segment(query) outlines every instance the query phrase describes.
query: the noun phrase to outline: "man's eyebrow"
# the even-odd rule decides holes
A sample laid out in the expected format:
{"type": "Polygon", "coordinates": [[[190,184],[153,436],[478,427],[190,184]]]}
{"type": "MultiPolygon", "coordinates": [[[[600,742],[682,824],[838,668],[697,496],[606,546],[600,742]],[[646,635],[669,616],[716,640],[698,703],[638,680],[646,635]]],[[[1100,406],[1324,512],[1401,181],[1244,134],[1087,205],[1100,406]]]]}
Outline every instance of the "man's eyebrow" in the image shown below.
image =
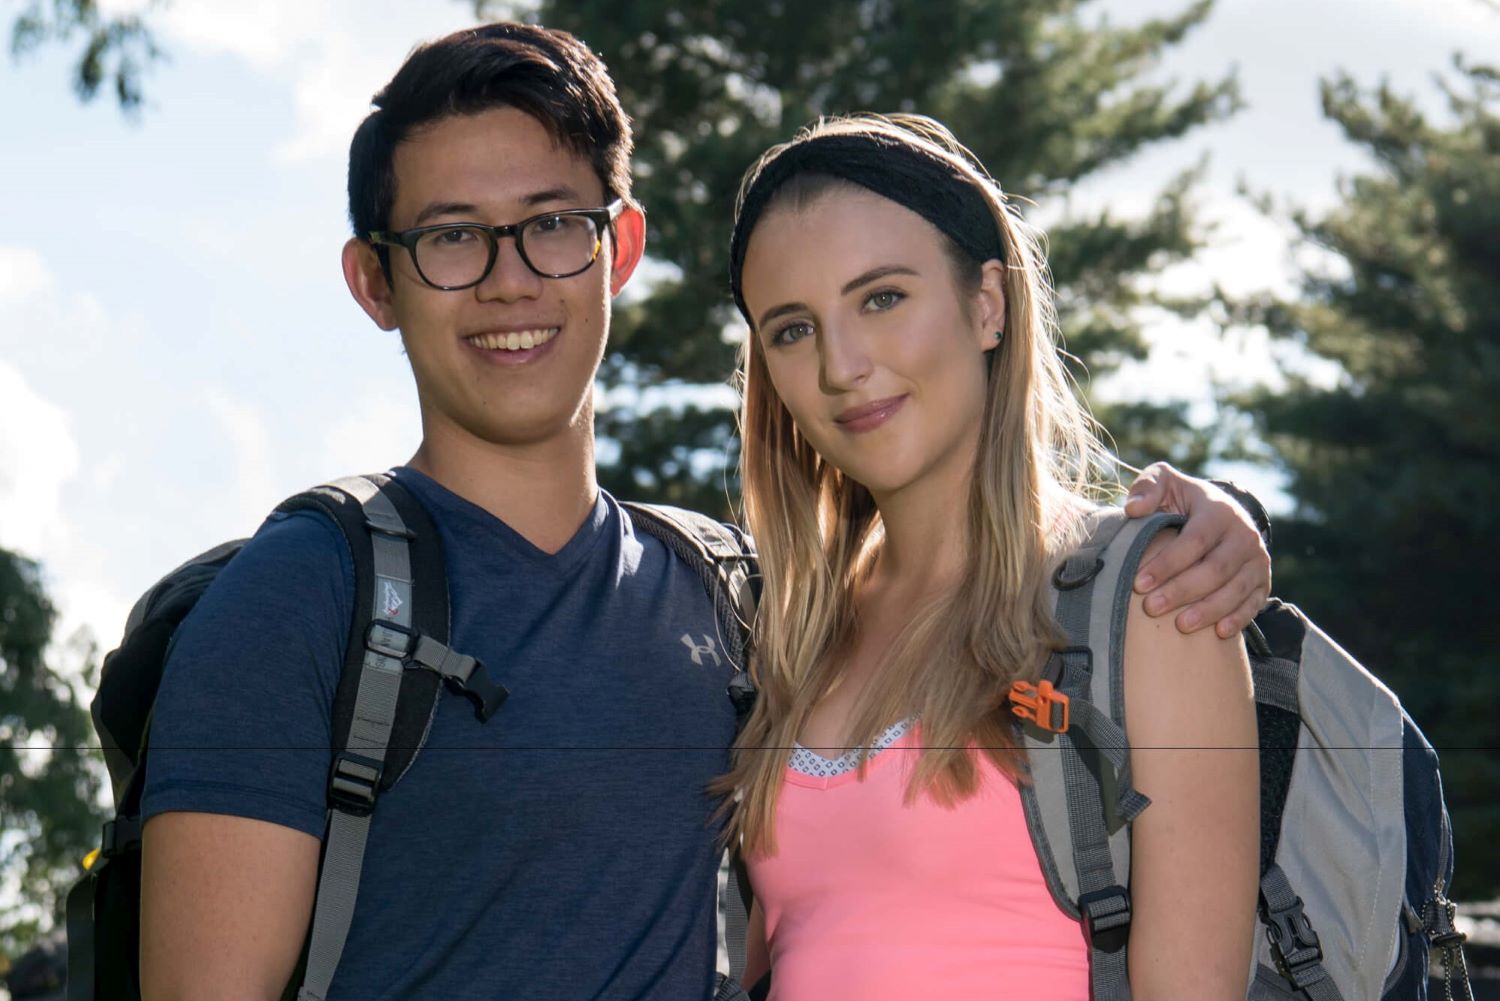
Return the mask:
{"type": "Polygon", "coordinates": [[[417,227],[434,218],[447,215],[462,215],[472,217],[479,211],[476,206],[470,203],[450,202],[435,202],[429,204],[420,211],[414,220],[413,227],[417,227]]]}
{"type": "MultiPolygon", "coordinates": [[[[428,221],[442,216],[453,215],[467,216],[473,218],[479,213],[478,207],[472,203],[447,201],[430,203],[419,212],[413,224],[414,227],[421,226],[428,221]]],[[[521,204],[529,207],[559,201],[576,203],[582,199],[576,190],[565,184],[552,187],[527,194],[520,199],[521,204]]]]}
{"type": "Polygon", "coordinates": [[[554,201],[564,201],[577,202],[581,200],[580,194],[574,189],[566,185],[557,185],[557,186],[529,194],[522,198],[522,203],[527,205],[532,206],[554,201]]]}
{"type": "MultiPolygon", "coordinates": [[[[892,275],[905,275],[919,277],[919,272],[907,266],[891,264],[874,267],[846,283],[840,290],[840,295],[845,295],[867,284],[892,275]]],[[[768,310],[760,317],[757,328],[763,328],[769,321],[785,315],[806,309],[805,303],[792,302],[779,305],[768,310]]]]}

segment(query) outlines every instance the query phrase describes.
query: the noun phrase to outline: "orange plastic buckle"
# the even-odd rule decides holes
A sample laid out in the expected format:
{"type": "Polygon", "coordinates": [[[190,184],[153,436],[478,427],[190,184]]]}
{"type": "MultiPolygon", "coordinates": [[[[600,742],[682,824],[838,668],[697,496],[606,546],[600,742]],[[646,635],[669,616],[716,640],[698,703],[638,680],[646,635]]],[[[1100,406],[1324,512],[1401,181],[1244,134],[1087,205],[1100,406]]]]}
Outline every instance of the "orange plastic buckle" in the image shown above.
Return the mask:
{"type": "Polygon", "coordinates": [[[1022,681],[1015,681],[1010,690],[1011,711],[1019,718],[1033,722],[1042,730],[1058,733],[1067,732],[1069,725],[1069,696],[1056,690],[1050,682],[1042,679],[1037,685],[1022,681]]]}

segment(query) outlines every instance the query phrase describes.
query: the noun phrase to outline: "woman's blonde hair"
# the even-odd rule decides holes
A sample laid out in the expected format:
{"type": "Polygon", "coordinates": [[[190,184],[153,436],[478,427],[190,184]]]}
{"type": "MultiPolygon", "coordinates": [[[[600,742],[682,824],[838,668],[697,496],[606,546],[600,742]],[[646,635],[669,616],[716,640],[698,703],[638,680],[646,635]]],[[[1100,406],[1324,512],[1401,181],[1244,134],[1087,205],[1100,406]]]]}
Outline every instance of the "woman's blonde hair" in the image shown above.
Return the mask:
{"type": "MultiPolygon", "coordinates": [[[[737,216],[761,172],[788,149],[826,136],[864,137],[905,146],[946,163],[957,177],[983,194],[1004,248],[1005,336],[992,352],[976,462],[965,509],[966,563],[957,586],[915,614],[854,706],[850,747],[868,747],[892,722],[917,714],[923,746],[908,787],[908,798],[926,790],[940,802],[953,803],[975,792],[979,774],[969,745],[977,745],[999,767],[1019,778],[1021,769],[1007,697],[1014,679],[1034,680],[1059,639],[1044,587],[1048,565],[1066,541],[1066,530],[1106,464],[1095,426],[1076,396],[1061,359],[1041,235],[1021,218],[979,162],[943,125],[923,116],[864,114],[820,120],[764,154],[742,179],[737,216]]],[[[822,459],[798,429],[770,383],[760,339],[751,335],[741,350],[744,515],[758,546],[764,579],[751,670],[759,698],[736,745],[734,767],[714,788],[730,796],[727,836],[749,854],[774,853],[774,807],[791,749],[816,705],[837,680],[841,653],[856,632],[855,592],[879,548],[883,529],[871,493],[822,459]]],[[[789,197],[807,203],[843,180],[800,173],[773,195],[769,212],[789,197]]],[[[977,285],[980,262],[967,259],[956,286],[977,285]]],[[[949,239],[951,259],[967,258],[949,239]]]]}

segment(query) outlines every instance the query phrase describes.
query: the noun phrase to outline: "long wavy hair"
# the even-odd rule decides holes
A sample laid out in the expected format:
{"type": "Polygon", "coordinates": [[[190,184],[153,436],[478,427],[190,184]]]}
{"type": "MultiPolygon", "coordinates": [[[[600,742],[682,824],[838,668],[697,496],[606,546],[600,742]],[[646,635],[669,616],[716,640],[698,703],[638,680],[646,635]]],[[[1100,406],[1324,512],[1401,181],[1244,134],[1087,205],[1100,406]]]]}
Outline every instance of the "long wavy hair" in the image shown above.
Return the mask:
{"type": "MultiPolygon", "coordinates": [[[[949,805],[974,793],[980,776],[970,746],[976,746],[1007,774],[1024,779],[1007,697],[1013,680],[1035,680],[1049,652],[1061,645],[1044,586],[1049,565],[1067,548],[1080,512],[1097,493],[1108,456],[1062,362],[1042,235],[1023,220],[976,158],[943,125],[922,116],[859,115],[820,120],[764,154],[743,176],[736,215],[760,172],[791,146],[832,134],[874,136],[906,144],[949,163],[954,174],[983,194],[1004,246],[1005,327],[1002,342],[990,353],[988,385],[964,517],[966,563],[955,586],[914,614],[854,704],[849,747],[866,749],[890,723],[917,715],[923,746],[907,787],[908,800],[924,792],[949,805]]],[[[758,545],[764,578],[751,671],[760,696],[736,745],[732,771],[714,785],[727,798],[727,836],[749,854],[773,853],[775,807],[791,748],[818,703],[836,684],[845,650],[859,628],[855,597],[883,542],[881,518],[870,492],[824,460],[802,434],[771,384],[760,338],[751,334],[740,352],[742,463],[745,519],[758,545]]],[[[808,203],[849,182],[823,174],[798,174],[778,189],[766,214],[808,203]]],[[[958,296],[978,289],[982,267],[945,236],[958,296]]]]}

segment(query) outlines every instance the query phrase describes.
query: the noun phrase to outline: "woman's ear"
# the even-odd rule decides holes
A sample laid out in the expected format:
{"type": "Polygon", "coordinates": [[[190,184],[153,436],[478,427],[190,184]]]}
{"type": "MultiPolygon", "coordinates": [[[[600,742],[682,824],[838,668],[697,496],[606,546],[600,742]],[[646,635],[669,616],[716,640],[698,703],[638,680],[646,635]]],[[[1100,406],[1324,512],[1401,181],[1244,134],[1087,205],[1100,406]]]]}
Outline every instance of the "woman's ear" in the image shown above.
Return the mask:
{"type": "Polygon", "coordinates": [[[981,265],[981,280],[974,296],[973,314],[975,323],[975,335],[980,349],[984,351],[992,350],[1000,344],[1005,334],[1006,300],[1004,289],[1005,267],[1000,261],[992,259],[981,265]]]}

